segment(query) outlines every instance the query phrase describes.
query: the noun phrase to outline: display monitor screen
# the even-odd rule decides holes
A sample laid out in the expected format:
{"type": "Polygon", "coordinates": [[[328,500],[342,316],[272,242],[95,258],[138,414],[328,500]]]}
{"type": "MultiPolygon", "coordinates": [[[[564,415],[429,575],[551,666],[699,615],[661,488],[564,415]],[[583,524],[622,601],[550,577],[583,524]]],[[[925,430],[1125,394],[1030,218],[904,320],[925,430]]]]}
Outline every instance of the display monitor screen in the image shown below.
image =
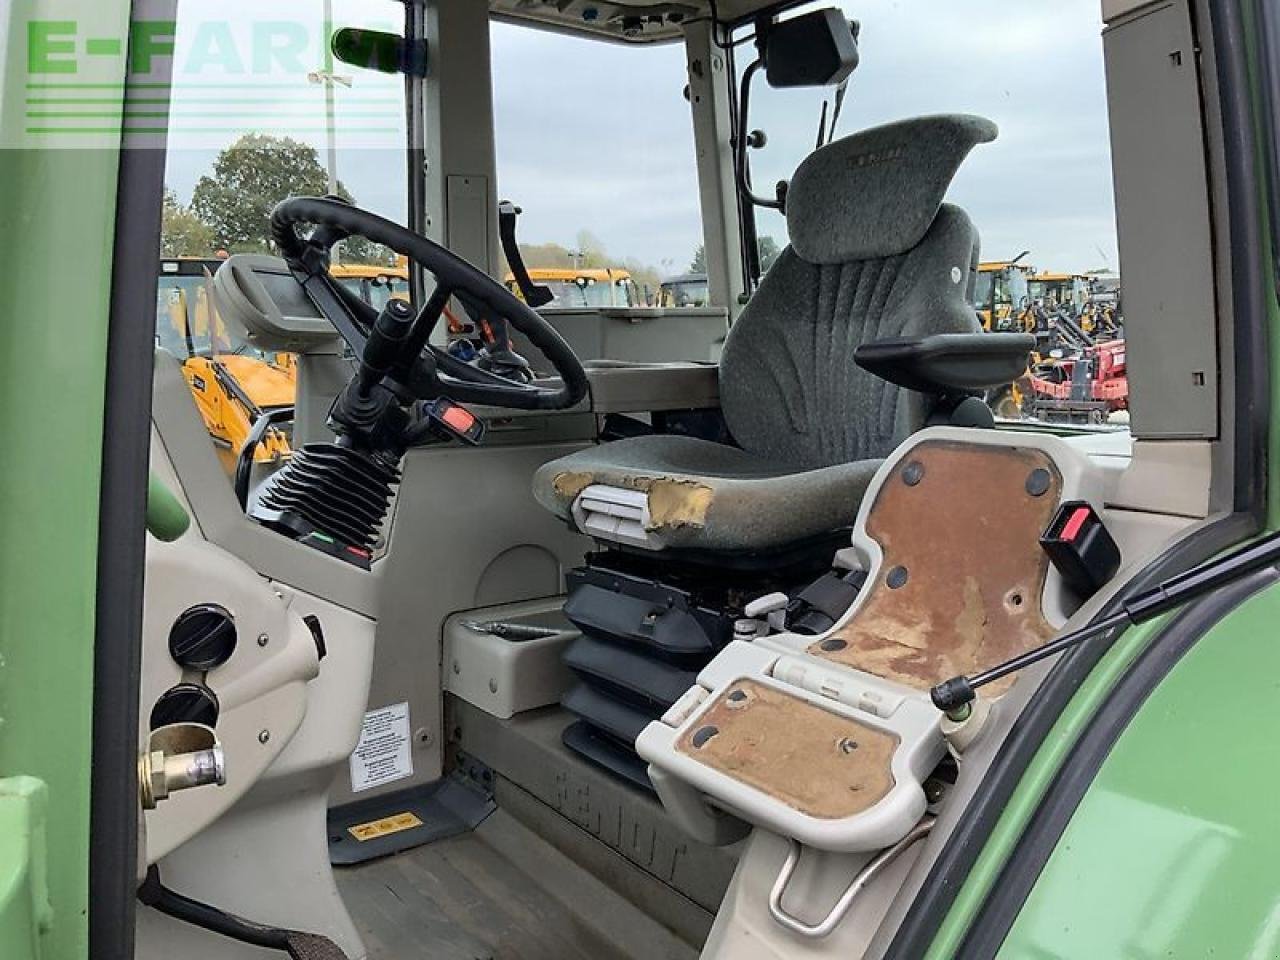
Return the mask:
{"type": "Polygon", "coordinates": [[[255,274],[283,316],[323,319],[323,316],[302,287],[291,275],[255,269],[255,274]]]}

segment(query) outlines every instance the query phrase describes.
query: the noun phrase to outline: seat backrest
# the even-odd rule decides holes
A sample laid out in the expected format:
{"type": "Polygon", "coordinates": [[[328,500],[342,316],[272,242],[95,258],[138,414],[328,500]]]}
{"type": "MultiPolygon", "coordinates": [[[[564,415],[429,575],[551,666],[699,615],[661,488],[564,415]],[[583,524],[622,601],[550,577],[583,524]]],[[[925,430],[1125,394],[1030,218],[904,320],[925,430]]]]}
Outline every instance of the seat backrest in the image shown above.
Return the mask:
{"type": "Polygon", "coordinates": [[[813,152],[797,169],[787,195],[787,221],[790,240],[731,329],[721,359],[721,399],[726,421],[737,443],[759,456],[808,468],[886,456],[905,436],[924,425],[927,399],[883,381],[854,364],[853,352],[862,343],[883,338],[941,333],[968,333],[982,330],[971,301],[979,234],[963,210],[941,202],[957,168],[974,145],[995,139],[996,125],[977,116],[943,115],[906,120],[853,134],[813,152]]]}

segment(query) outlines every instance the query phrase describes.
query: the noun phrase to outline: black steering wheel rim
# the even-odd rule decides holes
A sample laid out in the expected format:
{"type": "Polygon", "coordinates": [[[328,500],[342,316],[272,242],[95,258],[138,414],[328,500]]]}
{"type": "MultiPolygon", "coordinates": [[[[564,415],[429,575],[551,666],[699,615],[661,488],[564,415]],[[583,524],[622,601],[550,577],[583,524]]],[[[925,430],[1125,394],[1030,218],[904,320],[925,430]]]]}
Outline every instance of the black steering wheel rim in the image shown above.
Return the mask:
{"type": "Polygon", "coordinates": [[[344,289],[328,271],[330,247],[340,239],[359,235],[407,257],[436,277],[437,290],[418,314],[423,326],[414,349],[389,375],[401,388],[421,400],[444,396],[456,400],[509,408],[548,410],[572,407],[585,397],[589,385],[582,364],[560,334],[539,314],[486,273],[439,244],[385,218],[336,199],[297,196],[278,203],[271,216],[272,237],[291,270],[319,308],[360,356],[377,311],[344,289]],[[488,319],[502,321],[524,334],[552,365],[561,382],[556,386],[516,383],[470,365],[427,343],[427,338],[452,295],[487,312],[488,319]],[[298,235],[298,225],[313,224],[317,229],[308,239],[298,235]],[[433,308],[436,316],[424,316],[433,308]]]}

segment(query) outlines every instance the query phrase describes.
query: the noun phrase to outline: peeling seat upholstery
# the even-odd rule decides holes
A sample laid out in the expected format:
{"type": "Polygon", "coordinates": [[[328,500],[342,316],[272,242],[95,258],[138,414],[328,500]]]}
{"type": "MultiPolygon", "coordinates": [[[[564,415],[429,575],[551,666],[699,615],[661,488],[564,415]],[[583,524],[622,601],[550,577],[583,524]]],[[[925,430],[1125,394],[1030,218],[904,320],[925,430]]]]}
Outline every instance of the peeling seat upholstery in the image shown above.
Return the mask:
{"type": "Polygon", "coordinates": [[[738,448],[682,436],[653,435],[633,438],[583,450],[543,467],[534,489],[543,506],[567,518],[573,502],[586,486],[598,483],[648,492],[651,526],[670,547],[749,550],[793,542],[848,526],[879,461],[842,463],[797,473],[786,462],[762,459],[738,448]]]}
{"type": "Polygon", "coordinates": [[[974,115],[940,115],[902,121],[853,134],[813,152],[797,169],[788,192],[787,221],[791,239],[728,334],[720,363],[720,393],[724,416],[737,448],[688,437],[657,435],[618,440],[553,461],[535,474],[534,495],[547,508],[572,524],[573,502],[588,485],[602,484],[647,492],[651,527],[668,547],[753,551],[779,547],[852,525],[865,487],[882,459],[928,418],[928,399],[877,378],[854,364],[853,353],[860,344],[884,338],[981,331],[970,297],[979,248],[977,231],[963,210],[941,202],[957,168],[974,145],[995,138],[995,124],[974,115]]]}

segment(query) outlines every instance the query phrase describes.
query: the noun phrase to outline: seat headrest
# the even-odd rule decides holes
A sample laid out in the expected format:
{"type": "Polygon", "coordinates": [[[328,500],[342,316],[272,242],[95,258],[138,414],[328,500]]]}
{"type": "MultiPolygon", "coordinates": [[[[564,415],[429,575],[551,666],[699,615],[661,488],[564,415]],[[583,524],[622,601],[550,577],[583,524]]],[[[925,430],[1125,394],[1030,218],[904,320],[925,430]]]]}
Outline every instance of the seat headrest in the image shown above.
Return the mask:
{"type": "Polygon", "coordinates": [[[798,256],[811,263],[828,264],[886,257],[902,253],[916,246],[925,235],[961,162],[976,144],[993,140],[999,130],[993,122],[979,116],[958,114],[919,117],[864,130],[824,146],[807,157],[796,170],[786,196],[786,215],[791,244],[798,256]]]}

